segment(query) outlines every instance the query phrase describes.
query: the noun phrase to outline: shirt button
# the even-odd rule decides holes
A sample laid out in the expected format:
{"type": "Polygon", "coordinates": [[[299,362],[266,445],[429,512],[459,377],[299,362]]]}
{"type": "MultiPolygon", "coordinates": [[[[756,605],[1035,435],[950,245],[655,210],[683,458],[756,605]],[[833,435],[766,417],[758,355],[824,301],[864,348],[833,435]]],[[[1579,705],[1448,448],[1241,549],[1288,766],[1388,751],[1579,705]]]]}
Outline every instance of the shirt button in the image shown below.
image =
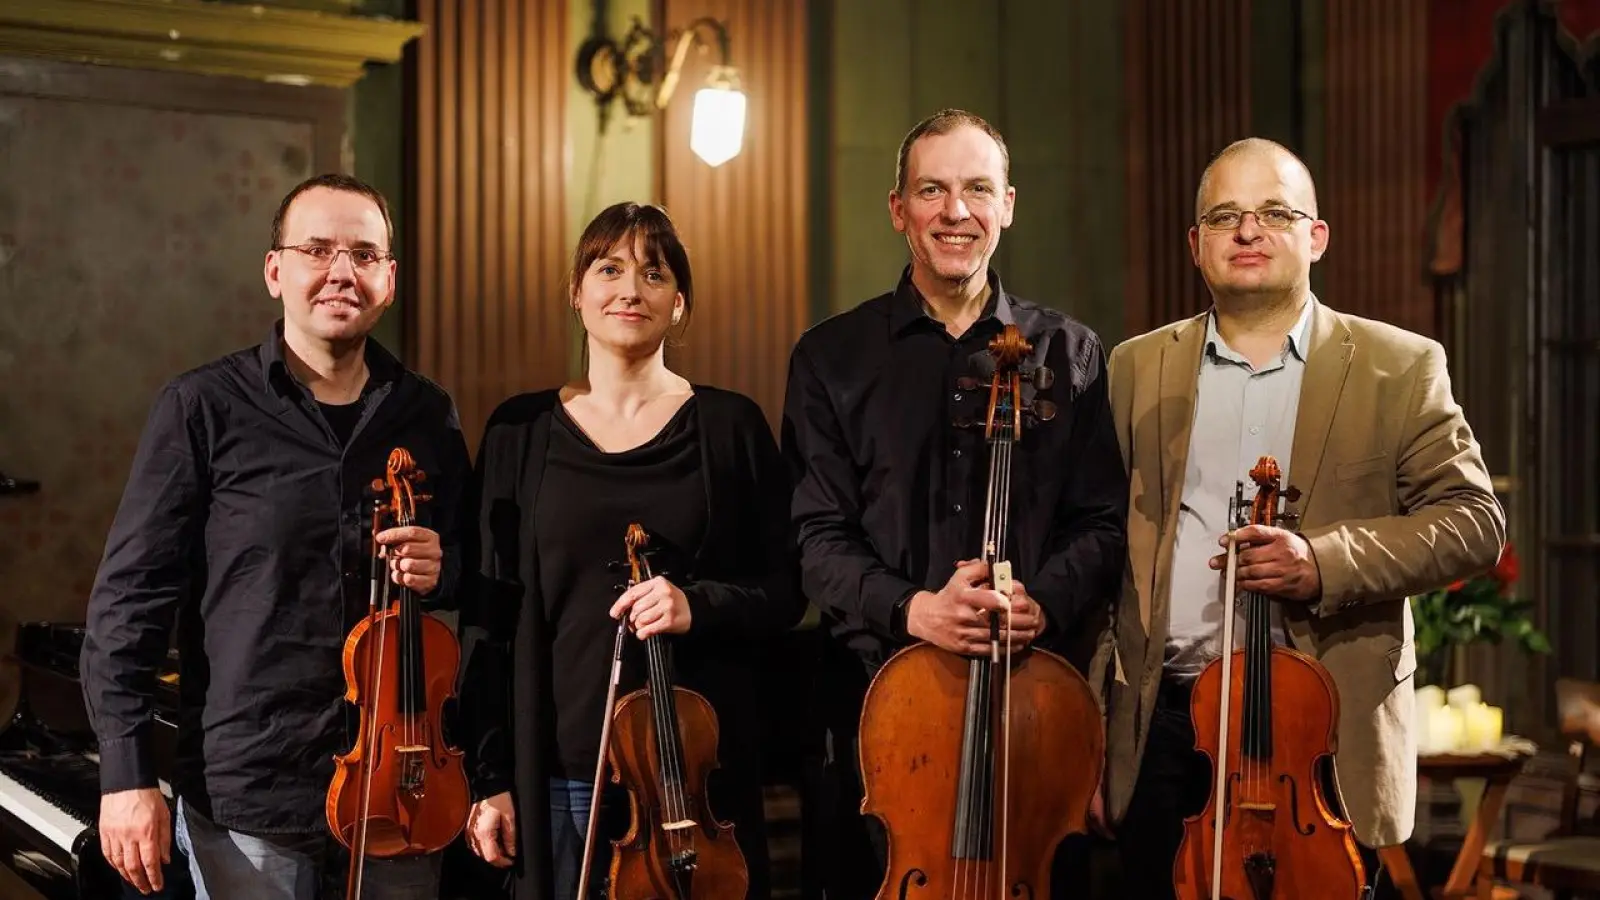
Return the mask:
{"type": "Polygon", "coordinates": [[[957,503],[952,505],[952,511],[957,514],[959,514],[963,511],[963,507],[961,503],[957,503]]]}
{"type": "Polygon", "coordinates": [[[1258,434],[1260,430],[1260,426],[1251,426],[1249,429],[1249,433],[1253,435],[1258,434]]]}
{"type": "Polygon", "coordinates": [[[952,456],[957,459],[961,458],[962,454],[962,450],[958,448],[952,451],[952,456]]]}
{"type": "Polygon", "coordinates": [[[963,400],[964,395],[958,391],[953,394],[953,401],[959,402],[963,400]]]}

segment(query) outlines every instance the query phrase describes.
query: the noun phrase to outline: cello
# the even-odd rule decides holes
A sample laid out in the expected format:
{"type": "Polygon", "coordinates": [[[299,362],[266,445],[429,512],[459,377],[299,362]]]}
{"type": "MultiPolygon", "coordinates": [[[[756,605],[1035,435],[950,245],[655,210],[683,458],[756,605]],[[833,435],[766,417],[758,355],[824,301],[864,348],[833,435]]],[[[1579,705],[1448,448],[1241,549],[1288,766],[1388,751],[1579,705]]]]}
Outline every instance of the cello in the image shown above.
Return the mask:
{"type": "MultiPolygon", "coordinates": [[[[879,817],[889,835],[887,869],[877,900],[1048,899],[1051,863],[1058,844],[1071,833],[1084,831],[1103,762],[1105,739],[1100,706],[1086,680],[1063,658],[1034,646],[1013,652],[1010,639],[1002,640],[999,615],[990,615],[990,652],[972,658],[923,642],[900,650],[879,669],[869,686],[860,719],[859,756],[864,792],[861,812],[879,817]]],[[[1056,409],[1048,399],[1024,400],[1023,380],[1044,391],[1054,381],[1051,369],[1023,364],[1033,348],[1015,325],[1007,325],[987,348],[994,362],[985,421],[955,425],[982,427],[991,457],[980,558],[988,564],[993,588],[1010,599],[1012,568],[1006,557],[1014,448],[1025,427],[1052,419],[1056,409]]],[[[967,375],[958,385],[969,391],[982,383],[967,375]]]]}
{"type": "MultiPolygon", "coordinates": [[[[625,617],[617,630],[600,745],[604,750],[597,762],[577,897],[587,897],[606,760],[612,769],[612,782],[624,786],[629,797],[631,822],[623,837],[612,842],[608,896],[612,900],[743,900],[748,890],[748,869],[731,824],[715,820],[707,798],[707,778],[717,766],[719,724],[713,708],[702,695],[674,684],[670,647],[664,635],[654,634],[643,640],[648,666],[646,685],[615,702],[628,623],[625,617]]],[[[630,587],[654,577],[641,549],[648,544],[648,534],[639,523],[630,523],[624,536],[630,587]]]]}
{"type": "Polygon", "coordinates": [[[334,837],[351,852],[345,892],[348,900],[360,900],[366,857],[393,858],[438,852],[464,829],[471,801],[460,750],[447,746],[441,728],[442,705],[453,697],[460,652],[455,636],[444,622],[423,612],[413,590],[391,583],[388,563],[375,539],[386,523],[402,528],[416,523],[416,504],[429,498],[414,487],[426,477],[405,448],[395,448],[388,457],[385,477],[371,483],[378,496],[372,511],[373,552],[368,615],[354,626],[345,641],[342,664],[347,684],[346,700],[360,708],[360,724],[352,750],[335,758],[336,767],[326,800],[325,815],[334,837]]]}
{"type": "MultiPolygon", "coordinates": [[[[1243,649],[1233,649],[1238,542],[1229,539],[1225,578],[1222,646],[1229,651],[1207,665],[1194,685],[1191,706],[1197,748],[1214,762],[1214,780],[1206,808],[1187,820],[1173,872],[1178,900],[1271,900],[1275,898],[1359,898],[1365,889],[1365,874],[1349,821],[1332,811],[1317,768],[1335,749],[1339,706],[1337,689],[1325,668],[1310,656],[1272,643],[1268,597],[1245,592],[1246,622],[1243,649]]],[[[1280,495],[1291,502],[1299,497],[1295,488],[1280,492],[1281,471],[1274,457],[1262,456],[1249,474],[1259,490],[1249,508],[1249,524],[1272,526],[1289,517],[1279,514],[1280,495]]],[[[1230,508],[1230,521],[1242,528],[1245,505],[1240,481],[1230,508]]]]}

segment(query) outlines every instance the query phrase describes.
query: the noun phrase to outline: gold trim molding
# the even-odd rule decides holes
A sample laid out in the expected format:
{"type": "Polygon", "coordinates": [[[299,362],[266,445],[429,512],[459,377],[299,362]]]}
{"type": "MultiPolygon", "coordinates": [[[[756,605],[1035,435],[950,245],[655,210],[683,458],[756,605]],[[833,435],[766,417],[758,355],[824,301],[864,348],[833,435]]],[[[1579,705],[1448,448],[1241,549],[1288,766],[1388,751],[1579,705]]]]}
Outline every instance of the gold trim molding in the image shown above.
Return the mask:
{"type": "Polygon", "coordinates": [[[422,23],[282,6],[194,0],[5,0],[0,3],[0,54],[41,57],[68,61],[240,77],[284,84],[347,87],[361,78],[368,62],[393,63],[400,59],[404,46],[424,32],[422,23]]]}

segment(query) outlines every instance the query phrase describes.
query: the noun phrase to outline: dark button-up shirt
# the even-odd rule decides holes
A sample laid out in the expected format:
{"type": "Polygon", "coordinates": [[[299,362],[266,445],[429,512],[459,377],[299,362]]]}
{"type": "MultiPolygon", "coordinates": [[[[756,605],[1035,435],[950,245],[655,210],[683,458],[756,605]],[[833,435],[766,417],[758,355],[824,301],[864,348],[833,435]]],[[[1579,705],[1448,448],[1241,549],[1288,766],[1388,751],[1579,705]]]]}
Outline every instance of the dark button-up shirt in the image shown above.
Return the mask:
{"type": "Polygon", "coordinates": [[[801,550],[803,587],[808,598],[821,609],[835,637],[874,669],[906,640],[891,624],[895,605],[919,590],[938,591],[961,560],[981,557],[990,457],[982,430],[951,427],[958,418],[982,423],[988,408],[989,340],[1014,323],[1034,348],[1025,365],[1045,364],[1054,370],[1057,382],[1044,392],[1025,385],[1024,397],[1050,399],[1059,406],[1056,418],[1028,430],[1013,450],[1008,539],[1003,557],[1047,614],[1047,636],[1061,634],[1090,603],[1109,603],[1124,565],[1127,482],[1109,408],[1104,350],[1093,331],[1065,315],[1006,294],[997,276],[990,273],[991,298],[981,317],[958,339],[927,313],[906,269],[896,289],[812,327],[792,351],[782,442],[797,481],[792,513],[801,550]],[[982,389],[962,389],[959,378],[979,376],[982,389]]]}
{"type": "Polygon", "coordinates": [[[223,826],[252,832],[309,833],[325,830],[324,800],[333,772],[332,757],[353,743],[341,663],[344,638],[366,612],[369,597],[371,506],[364,489],[383,473],[391,449],[405,446],[425,473],[417,523],[440,532],[446,553],[443,576],[428,603],[447,603],[458,579],[457,504],[471,465],[451,399],[442,388],[409,371],[370,338],[365,346],[370,377],[350,443],[338,442],[309,390],[294,378],[283,360],[281,321],[267,341],[177,377],[160,392],[149,415],[90,599],[80,668],[85,699],[99,742],[102,791],[156,786],[150,740],[153,683],[176,615],[181,709],[173,790],[223,826]]]}

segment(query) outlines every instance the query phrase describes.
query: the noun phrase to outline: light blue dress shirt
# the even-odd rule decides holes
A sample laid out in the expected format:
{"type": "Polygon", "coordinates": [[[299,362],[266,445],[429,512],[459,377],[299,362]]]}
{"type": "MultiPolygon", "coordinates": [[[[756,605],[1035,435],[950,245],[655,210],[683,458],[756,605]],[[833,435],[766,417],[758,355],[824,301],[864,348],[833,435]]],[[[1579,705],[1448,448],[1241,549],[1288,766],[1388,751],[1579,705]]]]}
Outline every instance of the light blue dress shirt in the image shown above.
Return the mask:
{"type": "MultiPolygon", "coordinates": [[[[1221,636],[1223,572],[1210,569],[1207,560],[1223,551],[1218,540],[1232,525],[1227,514],[1238,482],[1243,481],[1246,502],[1257,493],[1248,473],[1261,456],[1272,455],[1280,465],[1285,490],[1290,486],[1290,459],[1314,299],[1309,297],[1277,360],[1258,369],[1227,345],[1217,332],[1215,311],[1208,318],[1172,563],[1169,629],[1165,653],[1167,675],[1180,679],[1196,677],[1218,653],[1221,636]]],[[[1286,642],[1277,602],[1271,603],[1273,634],[1280,644],[1286,642]]],[[[1243,636],[1244,608],[1236,608],[1235,647],[1243,636]]]]}

